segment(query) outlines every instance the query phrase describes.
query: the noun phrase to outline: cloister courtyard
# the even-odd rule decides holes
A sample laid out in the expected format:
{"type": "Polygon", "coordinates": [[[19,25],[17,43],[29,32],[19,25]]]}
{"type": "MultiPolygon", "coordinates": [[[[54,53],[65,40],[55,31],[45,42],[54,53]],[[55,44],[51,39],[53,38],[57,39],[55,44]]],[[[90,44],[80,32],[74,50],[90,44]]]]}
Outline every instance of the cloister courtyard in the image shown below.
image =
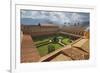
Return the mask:
{"type": "Polygon", "coordinates": [[[37,26],[27,25],[29,26],[24,25],[26,26],[21,26],[22,30],[21,28],[22,33],[21,34],[23,35],[21,39],[22,39],[21,46],[21,63],[32,62],[42,62],[57,61],[61,61],[78,60],[88,60],[89,58],[90,51],[89,46],[89,32],[85,26],[85,28],[81,27],[70,27],[66,28],[68,27],[61,29],[59,29],[58,26],[43,26],[45,25],[37,26]]]}
{"type": "Polygon", "coordinates": [[[68,37],[66,35],[58,34],[53,34],[55,35],[46,36],[32,37],[33,41],[35,44],[37,49],[38,49],[40,56],[43,56],[47,55],[47,54],[52,52],[56,50],[57,49],[59,49],[65,46],[66,45],[70,44],[73,40],[72,40],[68,37]]]}
{"type": "Polygon", "coordinates": [[[20,46],[21,44],[20,61],[22,63],[26,63],[41,62],[64,61],[68,61],[85,60],[89,60],[90,58],[90,45],[89,47],[90,41],[90,15],[89,13],[81,12],[77,12],[59,11],[52,11],[38,10],[34,10],[22,9],[20,12],[20,24],[21,30],[20,28],[21,35],[20,33],[21,37],[20,46]]]}

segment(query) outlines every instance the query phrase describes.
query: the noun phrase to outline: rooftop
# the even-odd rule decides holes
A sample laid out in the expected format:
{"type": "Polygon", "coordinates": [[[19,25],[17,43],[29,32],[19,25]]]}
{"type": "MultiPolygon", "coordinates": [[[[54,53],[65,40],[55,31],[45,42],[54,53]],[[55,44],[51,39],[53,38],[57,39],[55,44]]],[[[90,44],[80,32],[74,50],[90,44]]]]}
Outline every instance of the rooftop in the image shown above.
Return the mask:
{"type": "Polygon", "coordinates": [[[24,62],[35,62],[39,60],[40,58],[40,57],[36,48],[33,44],[33,43],[32,39],[30,35],[23,35],[23,37],[21,47],[21,60],[22,64],[24,62]]]}

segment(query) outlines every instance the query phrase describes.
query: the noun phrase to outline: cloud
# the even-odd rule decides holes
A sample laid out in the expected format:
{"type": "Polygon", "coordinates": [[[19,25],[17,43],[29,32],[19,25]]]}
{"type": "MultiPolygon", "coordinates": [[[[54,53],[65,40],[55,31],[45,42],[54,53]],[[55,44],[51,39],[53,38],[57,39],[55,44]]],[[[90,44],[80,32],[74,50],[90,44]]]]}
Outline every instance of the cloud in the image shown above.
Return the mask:
{"type": "Polygon", "coordinates": [[[21,10],[21,18],[27,18],[38,19],[42,19],[47,20],[47,18],[50,22],[51,21],[55,23],[59,23],[62,24],[66,22],[67,23],[77,23],[78,22],[79,23],[87,21],[89,21],[89,13],[85,13],[73,12],[58,12],[54,11],[56,12],[48,11],[41,11],[27,10],[21,10]]]}

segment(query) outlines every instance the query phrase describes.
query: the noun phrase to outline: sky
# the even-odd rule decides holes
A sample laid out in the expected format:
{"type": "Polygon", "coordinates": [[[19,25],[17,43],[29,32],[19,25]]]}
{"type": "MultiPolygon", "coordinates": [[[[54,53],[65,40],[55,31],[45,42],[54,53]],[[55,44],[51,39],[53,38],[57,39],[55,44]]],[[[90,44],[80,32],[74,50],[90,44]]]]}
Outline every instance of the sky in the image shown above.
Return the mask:
{"type": "Polygon", "coordinates": [[[58,24],[62,25],[60,24],[64,25],[62,24],[68,25],[72,24],[79,23],[81,24],[85,22],[89,22],[89,17],[90,19],[89,13],[75,12],[64,12],[50,11],[44,11],[38,10],[40,11],[30,10],[23,10],[19,11],[21,12],[21,24],[32,25],[37,25],[38,23],[42,23],[40,24],[45,23],[43,24],[49,23],[57,24],[60,25],[58,24]],[[69,23],[71,24],[68,24],[69,23]]]}

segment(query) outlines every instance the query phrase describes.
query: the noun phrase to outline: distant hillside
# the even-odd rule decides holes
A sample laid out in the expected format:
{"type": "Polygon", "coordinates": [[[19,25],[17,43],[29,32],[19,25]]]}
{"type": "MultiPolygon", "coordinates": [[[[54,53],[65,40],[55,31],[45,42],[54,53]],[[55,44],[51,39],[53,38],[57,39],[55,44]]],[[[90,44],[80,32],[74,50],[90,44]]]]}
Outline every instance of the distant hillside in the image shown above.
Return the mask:
{"type": "Polygon", "coordinates": [[[39,23],[42,24],[52,24],[57,25],[61,27],[65,25],[71,26],[75,25],[84,27],[82,26],[89,26],[89,22],[88,21],[82,22],[78,24],[76,24],[71,22],[68,24],[69,23],[64,24],[66,23],[59,21],[51,21],[48,19],[38,19],[26,18],[22,18],[21,20],[21,24],[28,25],[38,25],[39,23]]]}
{"type": "Polygon", "coordinates": [[[45,19],[38,19],[26,18],[22,18],[21,20],[21,24],[30,25],[36,25],[40,23],[42,24],[45,23],[49,23],[51,22],[47,19],[43,20],[45,19]]]}

